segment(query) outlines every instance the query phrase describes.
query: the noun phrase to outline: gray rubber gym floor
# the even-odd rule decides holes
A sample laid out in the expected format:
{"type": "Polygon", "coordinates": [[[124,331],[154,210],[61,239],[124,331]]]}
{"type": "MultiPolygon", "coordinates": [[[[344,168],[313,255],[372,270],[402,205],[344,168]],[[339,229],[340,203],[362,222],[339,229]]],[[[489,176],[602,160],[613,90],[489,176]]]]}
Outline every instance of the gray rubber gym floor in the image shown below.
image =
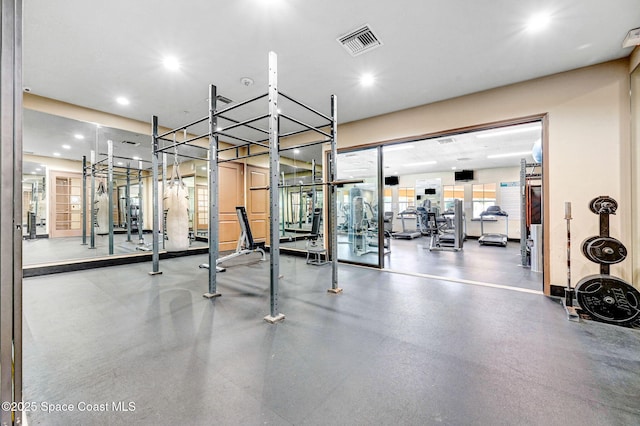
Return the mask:
{"type": "Polygon", "coordinates": [[[301,258],[281,256],[280,311],[286,315],[285,321],[271,326],[262,320],[269,312],[268,262],[258,262],[255,255],[239,258],[218,279],[221,299],[204,300],[207,271],[197,267],[207,256],[190,256],[161,262],[162,276],[148,276],[151,264],[145,263],[24,279],[24,401],[35,402],[37,410],[28,414],[29,425],[216,425],[303,424],[336,425],[640,425],[640,333],[636,330],[590,322],[568,322],[559,303],[537,294],[409,276],[345,265],[340,266],[341,295],[329,295],[331,266],[307,266],[301,258]],[[41,404],[70,404],[74,411],[44,413],[41,404]],[[83,411],[86,407],[105,408],[109,411],[83,411]],[[115,411],[119,402],[131,411],[115,411]]]}

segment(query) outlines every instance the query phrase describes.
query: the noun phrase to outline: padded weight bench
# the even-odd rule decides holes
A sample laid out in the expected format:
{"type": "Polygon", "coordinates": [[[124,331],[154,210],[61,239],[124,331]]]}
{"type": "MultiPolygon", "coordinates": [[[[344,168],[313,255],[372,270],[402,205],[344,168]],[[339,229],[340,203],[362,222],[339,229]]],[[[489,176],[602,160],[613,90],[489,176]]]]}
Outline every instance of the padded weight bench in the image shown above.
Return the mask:
{"type": "MultiPolygon", "coordinates": [[[[265,261],[264,242],[254,242],[245,207],[243,206],[237,206],[236,211],[241,229],[241,233],[237,245],[235,252],[217,259],[216,264],[216,268],[217,272],[223,272],[227,269],[219,266],[219,264],[236,257],[255,252],[260,252],[262,256],[261,261],[265,261]]],[[[199,268],[209,268],[209,263],[199,265],[199,268]]]]}
{"type": "Polygon", "coordinates": [[[306,259],[306,264],[317,265],[323,265],[328,263],[327,249],[324,246],[323,239],[321,238],[320,229],[321,216],[322,210],[319,208],[315,208],[312,217],[312,223],[311,236],[307,239],[306,248],[307,252],[306,259]]]}

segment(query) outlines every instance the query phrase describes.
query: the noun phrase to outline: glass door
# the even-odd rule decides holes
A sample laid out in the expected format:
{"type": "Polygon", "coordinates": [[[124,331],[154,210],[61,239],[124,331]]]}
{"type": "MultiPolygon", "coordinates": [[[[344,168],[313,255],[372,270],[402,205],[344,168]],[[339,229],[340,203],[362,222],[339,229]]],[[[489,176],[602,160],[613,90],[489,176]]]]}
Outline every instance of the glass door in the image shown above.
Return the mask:
{"type": "Polygon", "coordinates": [[[381,186],[381,152],[379,148],[374,148],[349,152],[339,153],[337,162],[338,180],[362,180],[362,183],[347,184],[337,188],[337,221],[338,259],[345,262],[377,266],[382,267],[382,259],[384,252],[380,246],[385,244],[384,234],[380,225],[381,219],[379,212],[384,210],[383,205],[381,186]]]}

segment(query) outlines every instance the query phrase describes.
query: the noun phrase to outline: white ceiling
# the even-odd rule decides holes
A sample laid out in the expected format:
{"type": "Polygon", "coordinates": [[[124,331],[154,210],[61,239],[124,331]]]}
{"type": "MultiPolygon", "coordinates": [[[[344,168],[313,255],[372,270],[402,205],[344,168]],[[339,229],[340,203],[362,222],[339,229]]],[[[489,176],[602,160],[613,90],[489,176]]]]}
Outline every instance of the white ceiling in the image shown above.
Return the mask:
{"type": "MultiPolygon", "coordinates": [[[[163,126],[176,127],[207,115],[208,84],[216,84],[218,93],[237,102],[267,92],[268,51],[278,53],[278,84],[281,91],[329,115],[331,93],[338,96],[338,121],[344,123],[627,56],[631,50],[620,47],[628,30],[640,26],[640,0],[554,0],[473,0],[397,0],[393,2],[373,0],[245,0],[223,1],[113,0],[106,2],[79,0],[30,0],[24,3],[24,85],[35,94],[148,122],[156,114],[163,126]],[[369,25],[383,43],[382,47],[352,58],[335,39],[365,23],[369,25]],[[536,33],[526,30],[526,22],[534,13],[547,12],[552,17],[547,29],[536,33]],[[174,55],[181,63],[181,70],[172,72],[162,67],[163,56],[174,55]],[[370,88],[358,84],[359,76],[367,71],[377,78],[370,88]],[[116,96],[127,96],[131,102],[127,107],[115,103],[116,96]],[[251,77],[256,83],[248,87],[241,83],[241,77],[251,77]]],[[[49,156],[70,138],[54,121],[31,119],[25,113],[25,150],[49,156]]],[[[454,159],[470,156],[442,144],[438,148],[438,166],[451,169],[454,159]]],[[[113,139],[142,138],[141,155],[148,159],[148,135],[113,135],[113,139]]],[[[60,154],[76,159],[88,154],[89,144],[80,150],[60,154]]],[[[416,158],[434,158],[434,152],[413,152],[416,158]]],[[[95,132],[95,126],[86,124],[86,132],[95,132]]],[[[117,143],[117,153],[128,151],[117,143]]]]}
{"type": "MultiPolygon", "coordinates": [[[[533,162],[533,145],[541,139],[541,122],[536,122],[512,126],[506,128],[463,133],[447,137],[428,139],[383,147],[383,172],[385,176],[433,173],[451,173],[455,171],[491,168],[519,167],[522,157],[529,163],[533,162]]],[[[377,162],[375,153],[370,150],[339,154],[339,179],[374,177],[377,173],[377,162]]]]}

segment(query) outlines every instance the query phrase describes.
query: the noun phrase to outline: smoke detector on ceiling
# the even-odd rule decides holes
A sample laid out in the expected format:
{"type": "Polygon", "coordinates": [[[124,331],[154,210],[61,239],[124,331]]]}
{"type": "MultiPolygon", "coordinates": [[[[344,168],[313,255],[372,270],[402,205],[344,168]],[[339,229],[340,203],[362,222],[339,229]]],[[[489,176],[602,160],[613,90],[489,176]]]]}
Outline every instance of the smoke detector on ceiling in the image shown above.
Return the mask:
{"type": "Polygon", "coordinates": [[[353,57],[357,56],[374,49],[382,45],[381,41],[373,32],[369,25],[367,24],[339,37],[337,40],[353,57]]]}
{"type": "Polygon", "coordinates": [[[242,77],[240,81],[242,85],[247,86],[247,87],[250,86],[254,84],[254,80],[248,77],[242,77]]]}

